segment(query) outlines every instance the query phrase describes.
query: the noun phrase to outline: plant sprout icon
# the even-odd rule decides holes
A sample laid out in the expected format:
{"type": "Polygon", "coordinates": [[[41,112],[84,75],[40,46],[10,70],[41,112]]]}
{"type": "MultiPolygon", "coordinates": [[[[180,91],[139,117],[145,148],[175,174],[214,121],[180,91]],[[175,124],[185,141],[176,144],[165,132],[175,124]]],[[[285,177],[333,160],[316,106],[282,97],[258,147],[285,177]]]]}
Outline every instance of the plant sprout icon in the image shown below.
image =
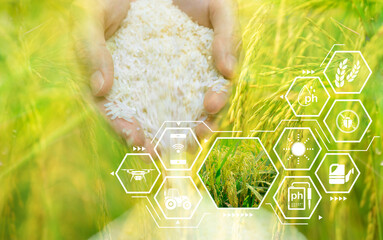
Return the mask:
{"type": "Polygon", "coordinates": [[[339,63],[339,66],[336,73],[335,78],[335,84],[337,88],[343,87],[345,83],[345,76],[347,81],[348,82],[353,82],[358,75],[360,68],[360,62],[359,60],[354,64],[352,69],[350,73],[349,73],[346,78],[346,73],[348,66],[347,67],[348,58],[345,59],[339,63]]]}
{"type": "Polygon", "coordinates": [[[309,161],[311,160],[309,156],[306,155],[306,153],[314,151],[314,148],[309,148],[305,145],[310,141],[310,138],[308,138],[304,141],[302,141],[301,136],[299,133],[296,136],[296,142],[293,137],[289,138],[288,139],[288,147],[282,149],[290,154],[288,156],[288,161],[295,157],[299,166],[301,158],[305,158],[308,162],[309,161]]]}

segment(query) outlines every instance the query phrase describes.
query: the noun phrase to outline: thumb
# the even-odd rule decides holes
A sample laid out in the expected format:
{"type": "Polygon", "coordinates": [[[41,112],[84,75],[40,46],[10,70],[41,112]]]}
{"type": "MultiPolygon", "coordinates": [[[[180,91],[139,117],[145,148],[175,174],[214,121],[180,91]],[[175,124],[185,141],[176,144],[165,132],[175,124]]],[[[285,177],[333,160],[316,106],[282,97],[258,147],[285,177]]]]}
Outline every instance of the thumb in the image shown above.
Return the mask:
{"type": "Polygon", "coordinates": [[[106,46],[105,39],[102,34],[102,37],[95,39],[93,45],[92,43],[91,49],[89,53],[90,73],[91,73],[90,84],[92,91],[95,96],[103,96],[108,93],[111,88],[113,84],[113,78],[114,74],[113,63],[112,57],[106,46]]]}
{"type": "Polygon", "coordinates": [[[237,60],[236,55],[236,47],[238,40],[236,35],[237,27],[238,29],[237,19],[234,13],[234,5],[233,0],[211,0],[209,6],[209,15],[211,23],[213,27],[214,32],[213,49],[213,57],[215,61],[217,69],[227,78],[233,78],[237,60]]]}
{"type": "Polygon", "coordinates": [[[106,42],[104,34],[105,28],[103,18],[103,11],[99,10],[89,10],[82,8],[81,11],[83,17],[81,19],[75,18],[76,24],[74,43],[76,54],[85,67],[90,77],[90,85],[92,92],[95,96],[103,96],[109,92],[113,84],[114,73],[112,56],[106,46],[106,42]]]}

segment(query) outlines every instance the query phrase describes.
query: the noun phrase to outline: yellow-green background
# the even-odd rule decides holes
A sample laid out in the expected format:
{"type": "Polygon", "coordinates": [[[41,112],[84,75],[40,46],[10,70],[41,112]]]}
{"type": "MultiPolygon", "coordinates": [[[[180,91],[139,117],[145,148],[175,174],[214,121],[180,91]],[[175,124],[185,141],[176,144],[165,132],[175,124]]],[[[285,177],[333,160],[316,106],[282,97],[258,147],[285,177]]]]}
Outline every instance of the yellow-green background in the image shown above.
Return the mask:
{"type": "MultiPolygon", "coordinates": [[[[72,1],[26,0],[17,1],[1,0],[0,6],[0,239],[84,239],[98,232],[108,223],[126,211],[132,203],[109,173],[113,171],[128,148],[122,140],[114,134],[92,105],[86,77],[77,63],[72,47],[71,26],[73,12],[70,7],[72,1]]],[[[320,77],[324,66],[318,67],[334,43],[345,43],[348,49],[362,51],[373,72],[371,78],[360,97],[374,121],[365,138],[369,141],[376,135],[381,135],[382,108],[383,5],[382,1],[326,1],[322,0],[306,1],[292,0],[272,1],[240,0],[238,8],[243,35],[242,67],[224,124],[227,129],[242,130],[244,136],[252,135],[250,129],[273,129],[281,119],[294,117],[285,101],[279,98],[287,89],[293,78],[301,73],[303,69],[314,69],[320,77]]],[[[325,217],[325,221],[312,220],[310,226],[298,228],[310,239],[383,239],[382,226],[382,161],[382,149],[381,140],[373,141],[370,151],[355,153],[353,156],[362,173],[347,201],[342,203],[323,201],[316,211],[325,217]]],[[[262,140],[269,146],[275,142],[280,131],[262,140]]],[[[276,226],[275,232],[283,232],[283,226],[276,226]]],[[[332,100],[336,97],[332,92],[332,100]]]]}

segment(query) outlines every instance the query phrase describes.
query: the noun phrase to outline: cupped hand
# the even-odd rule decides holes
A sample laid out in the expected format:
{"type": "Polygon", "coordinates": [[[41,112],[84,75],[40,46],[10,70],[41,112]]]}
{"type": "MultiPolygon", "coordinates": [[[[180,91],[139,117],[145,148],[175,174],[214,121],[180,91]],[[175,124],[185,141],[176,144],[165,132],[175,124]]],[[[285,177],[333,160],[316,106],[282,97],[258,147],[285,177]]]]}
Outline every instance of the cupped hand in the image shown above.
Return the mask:
{"type": "MultiPolygon", "coordinates": [[[[214,32],[214,37],[212,47],[213,53],[213,57],[217,69],[222,75],[228,79],[232,79],[234,77],[237,60],[237,54],[240,44],[239,25],[237,19],[236,11],[237,7],[234,0],[173,0],[174,4],[178,6],[182,10],[191,17],[192,20],[203,26],[212,28],[214,32]]],[[[209,116],[205,122],[213,131],[217,128],[215,121],[217,113],[225,106],[229,98],[230,90],[228,85],[226,91],[217,92],[210,90],[206,92],[204,100],[204,107],[209,116]]],[[[202,138],[212,133],[204,124],[199,124],[195,130],[198,137],[202,138]]]]}
{"type": "MultiPolygon", "coordinates": [[[[77,37],[76,49],[77,53],[86,65],[90,76],[90,84],[92,92],[101,111],[105,114],[106,111],[104,105],[108,101],[103,97],[112,89],[114,74],[112,57],[106,46],[106,40],[110,38],[116,31],[128,13],[131,1],[127,0],[84,0],[80,3],[91,15],[83,18],[88,29],[77,37]]],[[[213,57],[215,61],[216,67],[220,73],[229,79],[233,77],[236,64],[236,48],[238,43],[236,34],[237,28],[237,23],[234,9],[233,0],[174,0],[174,4],[191,17],[195,21],[199,24],[214,29],[213,52],[213,57]]],[[[139,123],[135,119],[131,122],[118,118],[114,120],[109,120],[114,130],[134,145],[145,146],[149,152],[153,152],[153,147],[150,143],[150,139],[145,139],[145,135],[139,123]]],[[[210,90],[205,94],[204,105],[207,113],[210,114],[207,124],[212,128],[214,117],[225,105],[229,97],[229,91],[223,91],[219,93],[210,90]]],[[[209,130],[202,124],[196,127],[196,132],[199,137],[203,137],[209,130]]]]}

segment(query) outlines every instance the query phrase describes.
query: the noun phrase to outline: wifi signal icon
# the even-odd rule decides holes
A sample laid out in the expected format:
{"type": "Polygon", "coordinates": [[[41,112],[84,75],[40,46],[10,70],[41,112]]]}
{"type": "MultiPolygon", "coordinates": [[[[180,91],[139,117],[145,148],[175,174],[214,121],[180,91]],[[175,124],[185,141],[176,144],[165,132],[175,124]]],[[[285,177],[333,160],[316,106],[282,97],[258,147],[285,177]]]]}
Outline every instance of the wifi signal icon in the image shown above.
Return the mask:
{"type": "Polygon", "coordinates": [[[184,145],[182,144],[175,144],[171,147],[176,150],[177,153],[181,153],[180,152],[184,147],[184,145]]]}

